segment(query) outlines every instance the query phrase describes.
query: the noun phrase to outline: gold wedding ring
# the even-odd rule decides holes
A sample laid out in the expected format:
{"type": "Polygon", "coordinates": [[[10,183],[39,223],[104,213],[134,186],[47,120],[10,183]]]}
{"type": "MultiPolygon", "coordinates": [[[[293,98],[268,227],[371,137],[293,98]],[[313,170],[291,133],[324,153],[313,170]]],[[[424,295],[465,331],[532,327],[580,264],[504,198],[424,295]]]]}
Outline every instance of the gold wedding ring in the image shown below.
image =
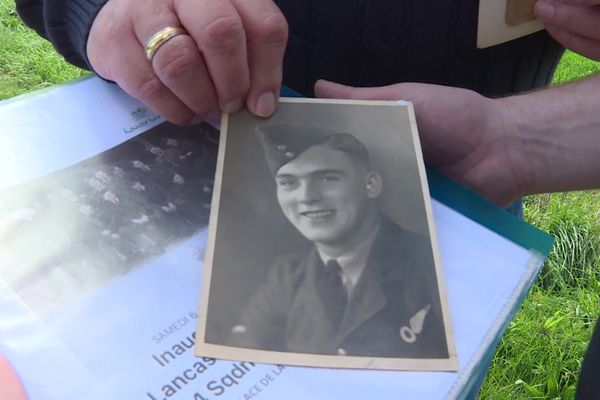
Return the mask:
{"type": "Polygon", "coordinates": [[[148,60],[152,63],[153,58],[159,48],[165,43],[169,40],[178,35],[187,33],[184,28],[178,27],[165,27],[154,34],[148,41],[145,47],[145,53],[148,60]]]}

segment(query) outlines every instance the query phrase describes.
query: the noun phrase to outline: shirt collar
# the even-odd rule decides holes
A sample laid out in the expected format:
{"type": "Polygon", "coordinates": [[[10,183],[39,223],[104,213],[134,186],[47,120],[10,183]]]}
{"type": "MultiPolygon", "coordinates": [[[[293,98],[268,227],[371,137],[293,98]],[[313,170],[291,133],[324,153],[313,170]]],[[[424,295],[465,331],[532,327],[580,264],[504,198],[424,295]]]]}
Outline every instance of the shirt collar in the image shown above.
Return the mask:
{"type": "MultiPolygon", "coordinates": [[[[350,251],[334,259],[339,263],[342,270],[342,279],[345,287],[350,291],[354,288],[366,265],[369,254],[379,230],[379,223],[369,234],[363,242],[350,251]]],[[[322,262],[325,264],[332,258],[324,254],[317,249],[322,262]]]]}

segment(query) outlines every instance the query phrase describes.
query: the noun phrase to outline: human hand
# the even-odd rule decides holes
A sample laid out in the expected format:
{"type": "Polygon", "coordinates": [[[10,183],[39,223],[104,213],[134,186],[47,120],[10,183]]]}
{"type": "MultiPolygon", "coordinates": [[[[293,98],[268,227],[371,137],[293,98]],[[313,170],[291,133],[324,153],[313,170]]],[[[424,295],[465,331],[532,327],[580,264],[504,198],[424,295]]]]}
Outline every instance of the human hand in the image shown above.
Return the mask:
{"type": "Polygon", "coordinates": [[[536,4],[534,8],[535,15],[545,26],[550,35],[567,48],[591,59],[600,61],[600,0],[539,0],[536,4]]]}
{"type": "Polygon", "coordinates": [[[27,400],[27,396],[23,387],[16,373],[6,358],[0,354],[0,400],[27,400]]]}
{"type": "Polygon", "coordinates": [[[92,68],[103,78],[114,81],[129,94],[137,98],[170,121],[179,124],[190,124],[200,122],[203,116],[219,109],[224,112],[236,112],[246,104],[250,111],[259,116],[270,116],[275,109],[282,77],[282,61],[287,39],[288,27],[284,17],[272,0],[152,0],[141,3],[135,0],[109,0],[94,19],[87,44],[87,54],[92,68]],[[153,34],[168,26],[183,27],[188,33],[172,37],[157,50],[151,62],[145,56],[144,47],[153,34]]]}
{"type": "Polygon", "coordinates": [[[423,152],[425,161],[445,174],[468,186],[499,205],[505,206],[525,193],[522,188],[529,186],[528,177],[524,172],[529,170],[521,167],[528,161],[514,150],[519,148],[517,138],[512,138],[505,128],[504,117],[504,107],[502,103],[482,96],[470,90],[436,85],[415,83],[404,83],[381,87],[367,88],[355,88],[325,81],[318,81],[315,86],[315,92],[318,97],[373,100],[394,100],[403,99],[413,102],[423,152]]]}

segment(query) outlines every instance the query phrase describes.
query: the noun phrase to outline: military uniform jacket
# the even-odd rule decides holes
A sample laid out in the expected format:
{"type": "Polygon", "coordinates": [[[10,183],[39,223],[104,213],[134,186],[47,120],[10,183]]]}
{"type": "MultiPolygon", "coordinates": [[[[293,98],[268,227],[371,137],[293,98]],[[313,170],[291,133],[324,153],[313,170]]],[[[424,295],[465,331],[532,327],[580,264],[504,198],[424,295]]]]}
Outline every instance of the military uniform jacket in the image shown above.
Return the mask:
{"type": "Polygon", "coordinates": [[[274,266],[265,284],[253,297],[243,313],[239,325],[234,328],[231,340],[234,345],[267,350],[378,357],[447,358],[448,353],[431,247],[425,237],[410,233],[386,220],[381,226],[362,273],[349,299],[347,308],[339,326],[334,326],[327,313],[317,282],[320,269],[325,268],[315,247],[306,255],[281,258],[274,266]]]}

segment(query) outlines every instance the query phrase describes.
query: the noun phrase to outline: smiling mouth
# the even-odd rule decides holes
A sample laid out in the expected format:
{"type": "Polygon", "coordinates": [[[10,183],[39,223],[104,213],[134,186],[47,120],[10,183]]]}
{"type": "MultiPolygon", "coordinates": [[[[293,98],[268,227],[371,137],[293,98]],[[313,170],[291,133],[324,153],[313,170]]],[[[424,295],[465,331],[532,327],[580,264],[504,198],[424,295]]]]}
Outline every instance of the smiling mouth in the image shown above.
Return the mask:
{"type": "Polygon", "coordinates": [[[308,211],[302,212],[299,214],[310,219],[320,219],[328,217],[334,214],[334,210],[320,210],[316,211],[308,211]]]}

